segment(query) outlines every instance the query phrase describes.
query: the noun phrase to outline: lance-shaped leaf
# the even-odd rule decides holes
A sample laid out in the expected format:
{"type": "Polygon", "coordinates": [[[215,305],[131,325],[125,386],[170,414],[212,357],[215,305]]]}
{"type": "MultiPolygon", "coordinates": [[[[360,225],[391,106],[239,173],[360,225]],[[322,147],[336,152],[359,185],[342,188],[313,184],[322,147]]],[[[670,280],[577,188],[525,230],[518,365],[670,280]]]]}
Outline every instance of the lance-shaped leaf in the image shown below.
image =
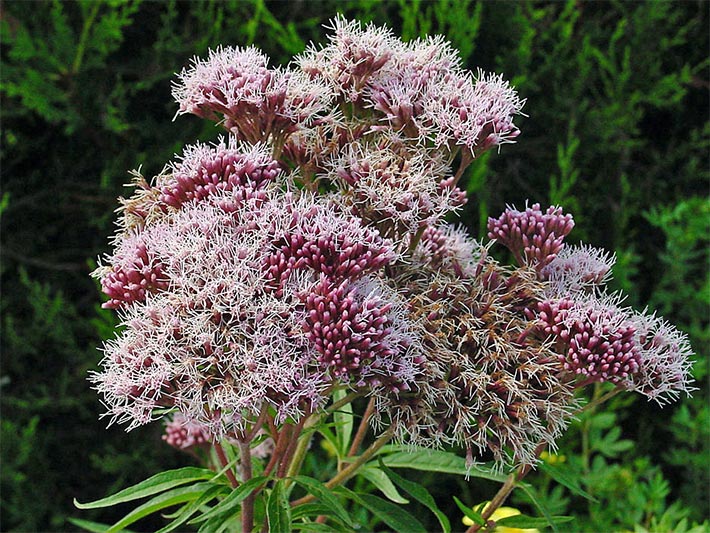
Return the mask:
{"type": "Polygon", "coordinates": [[[210,479],[214,477],[214,472],[210,470],[196,467],[187,467],[179,469],[172,470],[157,474],[148,479],[133,486],[125,489],[113,495],[96,501],[83,504],[74,500],[75,506],[80,509],[92,509],[112,506],[117,504],[142,498],[156,494],[181,485],[201,480],[210,479]]]}
{"type": "Polygon", "coordinates": [[[285,484],[285,480],[281,479],[275,483],[273,488],[266,504],[266,514],[270,532],[291,533],[291,523],[290,506],[288,500],[288,490],[285,484]]]}
{"type": "Polygon", "coordinates": [[[413,498],[427,507],[438,519],[444,533],[450,533],[451,529],[450,523],[448,519],[438,507],[434,499],[425,487],[415,482],[403,478],[393,471],[386,467],[380,457],[380,467],[385,474],[398,486],[413,498]]]}
{"type": "Polygon", "coordinates": [[[395,531],[413,533],[426,533],[424,526],[414,517],[400,507],[383,499],[373,495],[367,494],[360,495],[343,487],[339,487],[337,491],[343,494],[356,503],[366,508],[371,512],[379,519],[395,531]]]}

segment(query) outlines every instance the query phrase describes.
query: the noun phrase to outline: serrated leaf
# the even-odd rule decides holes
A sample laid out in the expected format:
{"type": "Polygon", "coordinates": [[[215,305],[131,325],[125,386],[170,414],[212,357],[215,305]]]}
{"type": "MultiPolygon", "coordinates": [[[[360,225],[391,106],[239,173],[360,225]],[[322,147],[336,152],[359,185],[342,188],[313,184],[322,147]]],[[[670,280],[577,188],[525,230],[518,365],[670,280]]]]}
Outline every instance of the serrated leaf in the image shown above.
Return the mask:
{"type": "Polygon", "coordinates": [[[240,485],[235,489],[222,501],[206,513],[188,522],[190,524],[208,520],[218,515],[229,513],[245,499],[259,486],[266,481],[267,477],[259,476],[253,478],[246,482],[240,485]]]}
{"type": "Polygon", "coordinates": [[[131,487],[125,489],[113,495],[96,501],[83,504],[74,500],[74,505],[80,509],[90,509],[107,507],[153,495],[164,491],[174,487],[201,480],[209,479],[214,476],[214,472],[210,470],[196,467],[186,467],[180,469],[172,470],[155,475],[150,478],[131,487]]]}
{"type": "Polygon", "coordinates": [[[567,488],[574,493],[585,498],[586,499],[592,501],[597,501],[592,495],[582,489],[575,479],[572,477],[560,467],[554,467],[545,463],[539,465],[540,470],[546,473],[554,480],[567,488]]]}
{"type": "MultiPolygon", "coordinates": [[[[105,533],[110,526],[109,525],[100,523],[77,518],[67,518],[68,521],[74,525],[92,533],[105,533]]],[[[134,533],[133,531],[124,529],[119,533],[134,533]]]]}
{"type": "Polygon", "coordinates": [[[335,516],[350,527],[354,526],[352,520],[345,508],[334,495],[331,490],[326,487],[323,483],[313,478],[306,476],[300,475],[292,478],[296,483],[304,487],[311,494],[317,498],[322,504],[331,509],[335,516]]]}
{"type": "Polygon", "coordinates": [[[414,517],[400,507],[383,499],[373,495],[366,494],[360,495],[343,487],[339,487],[338,490],[349,498],[370,511],[379,519],[394,530],[398,532],[419,533],[427,533],[423,525],[414,517]]]}
{"type": "Polygon", "coordinates": [[[557,524],[569,522],[574,520],[574,516],[551,516],[552,522],[549,522],[547,518],[533,517],[521,514],[510,516],[496,521],[496,526],[503,526],[511,528],[527,529],[538,528],[543,528],[548,526],[552,523],[557,524]]]}
{"type": "Polygon", "coordinates": [[[466,517],[470,518],[474,523],[481,525],[485,525],[486,522],[478,511],[471,508],[464,504],[460,499],[453,495],[453,498],[456,504],[466,517]]]}
{"type": "Polygon", "coordinates": [[[453,453],[439,450],[428,450],[430,451],[412,452],[397,452],[382,458],[385,465],[391,468],[409,468],[422,471],[429,471],[465,475],[500,482],[504,482],[507,476],[494,473],[488,469],[475,466],[467,467],[465,459],[453,453]]]}
{"type": "Polygon", "coordinates": [[[413,498],[427,507],[438,519],[444,533],[450,533],[451,529],[450,523],[447,517],[438,507],[434,499],[425,487],[415,482],[403,478],[393,471],[386,467],[380,457],[380,466],[393,482],[413,498]]]}
{"type": "Polygon", "coordinates": [[[288,533],[291,531],[291,522],[290,507],[287,495],[287,490],[284,484],[284,480],[280,479],[275,484],[273,488],[266,504],[266,515],[269,527],[269,532],[288,533]]]}
{"type": "Polygon", "coordinates": [[[168,507],[196,499],[201,494],[205,492],[213,485],[209,483],[200,483],[185,487],[179,487],[159,494],[150,500],[135,509],[108,529],[105,533],[116,533],[125,527],[155,512],[168,507]]]}
{"type": "Polygon", "coordinates": [[[376,487],[390,500],[396,503],[403,504],[410,503],[407,499],[401,496],[392,482],[385,472],[378,468],[373,466],[366,466],[361,469],[358,474],[370,481],[376,487]]]}

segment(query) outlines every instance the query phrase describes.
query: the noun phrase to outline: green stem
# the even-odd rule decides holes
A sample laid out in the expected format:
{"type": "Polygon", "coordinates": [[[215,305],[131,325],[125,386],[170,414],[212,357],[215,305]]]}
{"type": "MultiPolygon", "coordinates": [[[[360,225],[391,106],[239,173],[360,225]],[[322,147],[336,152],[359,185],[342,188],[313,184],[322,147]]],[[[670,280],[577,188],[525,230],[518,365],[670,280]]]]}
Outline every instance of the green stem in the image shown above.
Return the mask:
{"type": "Polygon", "coordinates": [[[85,20],[83,26],[75,57],[72,66],[71,74],[76,74],[80,69],[86,47],[86,45],[89,35],[90,30],[101,6],[101,2],[95,2],[88,16],[85,20]]]}
{"type": "MultiPolygon", "coordinates": [[[[328,489],[332,489],[342,484],[352,477],[357,471],[364,464],[382,448],[386,444],[391,440],[394,434],[394,428],[390,426],[367,450],[347,467],[341,471],[325,484],[328,489]]],[[[293,507],[316,500],[316,497],[310,494],[292,502],[291,505],[293,507]]]]}
{"type": "MultiPolygon", "coordinates": [[[[503,505],[515,487],[532,469],[532,465],[521,465],[515,472],[511,473],[489,504],[485,508],[481,514],[482,517],[486,523],[485,525],[478,524],[474,524],[467,529],[465,533],[474,533],[478,531],[483,527],[488,527],[487,523],[490,518],[499,507],[503,505]]],[[[539,443],[534,452],[535,457],[539,457],[542,452],[547,447],[547,443],[539,443]]]]}
{"type": "Polygon", "coordinates": [[[511,473],[502,486],[491,501],[485,508],[481,514],[482,517],[486,523],[486,525],[477,524],[475,523],[466,530],[466,533],[474,533],[478,531],[483,527],[487,527],[487,523],[490,517],[505,501],[515,487],[517,479],[517,474],[511,473]]]}

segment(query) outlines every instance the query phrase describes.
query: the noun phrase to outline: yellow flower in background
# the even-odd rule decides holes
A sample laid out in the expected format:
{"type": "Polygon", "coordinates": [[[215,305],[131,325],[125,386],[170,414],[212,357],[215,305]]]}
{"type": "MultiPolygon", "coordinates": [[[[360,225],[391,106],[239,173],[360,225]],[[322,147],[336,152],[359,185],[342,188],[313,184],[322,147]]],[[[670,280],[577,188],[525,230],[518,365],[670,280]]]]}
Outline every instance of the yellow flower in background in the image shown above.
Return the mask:
{"type": "Polygon", "coordinates": [[[551,465],[561,464],[566,462],[566,456],[562,454],[559,455],[555,454],[551,454],[547,451],[543,451],[540,455],[540,459],[544,462],[551,465]]]}
{"type": "MultiPolygon", "coordinates": [[[[522,514],[518,509],[510,507],[498,507],[488,519],[496,522],[505,518],[522,514]]],[[[494,529],[494,533],[540,533],[538,529],[527,529],[513,528],[500,525],[494,529]]],[[[469,526],[473,525],[473,521],[469,517],[464,517],[462,521],[464,525],[469,526]]],[[[479,512],[483,513],[490,503],[486,501],[486,505],[479,512]]],[[[474,507],[474,509],[481,506],[479,505],[474,507]]]]}

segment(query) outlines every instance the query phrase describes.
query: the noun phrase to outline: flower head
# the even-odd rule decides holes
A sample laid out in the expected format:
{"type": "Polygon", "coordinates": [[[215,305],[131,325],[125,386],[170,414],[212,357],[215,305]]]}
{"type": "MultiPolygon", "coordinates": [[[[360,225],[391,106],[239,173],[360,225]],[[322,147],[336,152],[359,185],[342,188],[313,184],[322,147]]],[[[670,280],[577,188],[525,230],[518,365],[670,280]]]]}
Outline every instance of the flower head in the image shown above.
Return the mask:
{"type": "Polygon", "coordinates": [[[675,400],[683,393],[689,395],[693,389],[691,373],[693,352],[686,335],[681,332],[661,318],[645,313],[634,313],[631,320],[635,330],[635,342],[639,349],[640,368],[638,373],[633,380],[633,389],[663,405],[675,400]]]}
{"type": "Polygon", "coordinates": [[[614,301],[608,298],[602,300],[592,296],[585,298],[581,297],[574,300],[544,301],[538,303],[539,318],[545,333],[557,339],[560,350],[559,357],[564,369],[583,378],[583,383],[608,381],[619,384],[628,384],[639,369],[640,361],[639,349],[635,341],[635,327],[629,320],[628,314],[616,306],[614,301]]]}
{"type": "Polygon", "coordinates": [[[224,121],[225,128],[241,139],[253,143],[271,140],[282,142],[283,138],[297,130],[299,126],[309,124],[328,110],[333,96],[332,91],[326,84],[310,78],[300,71],[268,68],[268,57],[254,47],[243,48],[221,47],[215,51],[211,50],[207,61],[195,58],[191,69],[185,69],[178,75],[179,81],[173,86],[173,95],[179,105],[179,114],[190,113],[216,121],[224,121]]]}
{"type": "Polygon", "coordinates": [[[371,76],[383,68],[402,47],[402,43],[394,37],[389,29],[368,25],[364,29],[359,21],[349,21],[340,16],[333,19],[329,28],[334,32],[330,39],[330,44],[320,49],[312,47],[296,59],[302,70],[314,78],[319,77],[326,80],[348,101],[357,101],[371,76]]]}
{"type": "Polygon", "coordinates": [[[554,206],[550,207],[543,213],[539,204],[535,204],[521,212],[512,207],[508,207],[498,219],[488,218],[488,238],[494,239],[503,244],[511,250],[519,264],[532,264],[539,271],[549,264],[563,248],[563,240],[574,226],[573,217],[568,214],[563,214],[562,209],[554,206]]]}
{"type": "Polygon", "coordinates": [[[568,294],[587,290],[604,285],[610,276],[611,269],[615,261],[614,255],[602,249],[584,245],[578,246],[566,246],[539,272],[543,278],[548,280],[549,284],[547,291],[551,297],[562,297],[568,294]]]}
{"type": "Polygon", "coordinates": [[[170,174],[160,176],[157,185],[161,192],[160,200],[170,206],[179,209],[182,204],[191,201],[199,201],[220,190],[231,191],[231,202],[239,204],[254,198],[263,201],[266,197],[266,190],[269,185],[275,182],[281,172],[281,167],[278,161],[274,160],[265,145],[238,145],[234,136],[227,143],[222,139],[216,144],[212,146],[199,143],[186,148],[180,161],[172,165],[170,174]]]}

